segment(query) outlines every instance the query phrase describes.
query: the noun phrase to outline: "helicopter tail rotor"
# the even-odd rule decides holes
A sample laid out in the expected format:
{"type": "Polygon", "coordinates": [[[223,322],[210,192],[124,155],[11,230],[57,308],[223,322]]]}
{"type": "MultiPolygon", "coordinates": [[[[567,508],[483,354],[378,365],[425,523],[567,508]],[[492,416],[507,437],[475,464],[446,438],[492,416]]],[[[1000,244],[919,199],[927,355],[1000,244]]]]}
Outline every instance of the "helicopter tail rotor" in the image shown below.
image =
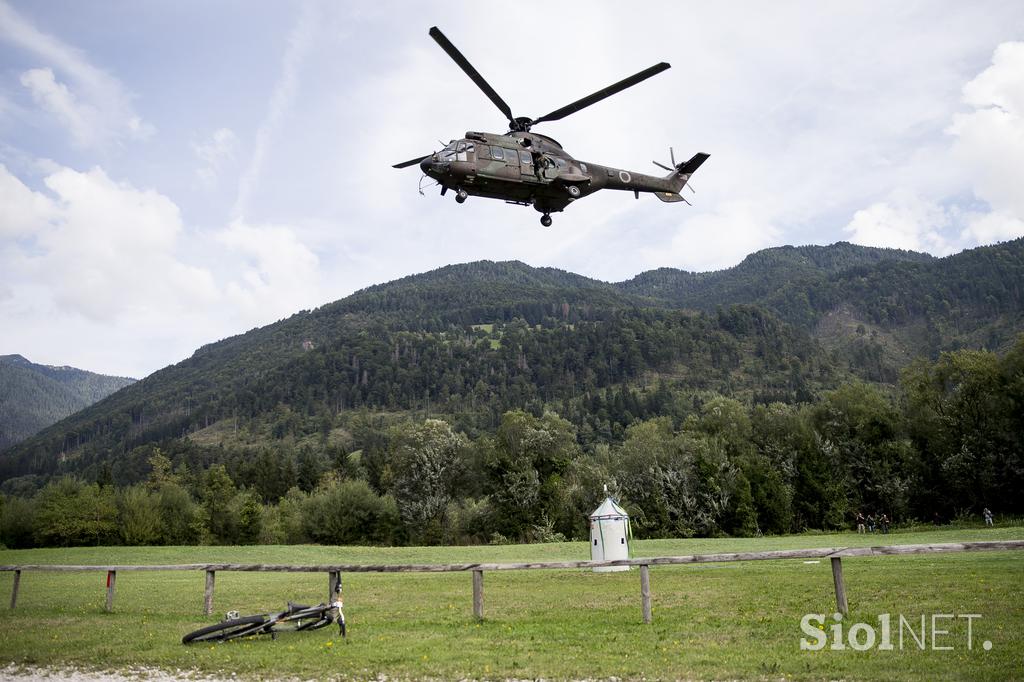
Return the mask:
{"type": "Polygon", "coordinates": [[[656,161],[652,163],[670,172],[665,178],[671,185],[673,192],[655,192],[656,196],[663,201],[670,203],[687,200],[678,194],[688,183],[693,173],[711,156],[705,153],[698,153],[684,163],[675,164],[674,151],[670,147],[670,157],[674,165],[669,167],[656,161]]]}

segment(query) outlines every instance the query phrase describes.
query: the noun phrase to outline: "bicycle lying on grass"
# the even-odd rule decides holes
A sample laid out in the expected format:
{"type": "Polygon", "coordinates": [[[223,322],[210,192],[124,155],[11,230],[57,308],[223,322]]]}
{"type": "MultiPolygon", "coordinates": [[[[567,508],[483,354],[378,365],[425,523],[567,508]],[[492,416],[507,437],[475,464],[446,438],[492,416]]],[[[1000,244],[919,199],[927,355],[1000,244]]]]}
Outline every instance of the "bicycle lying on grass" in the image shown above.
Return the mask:
{"type": "Polygon", "coordinates": [[[242,637],[270,634],[275,640],[278,633],[286,631],[316,630],[337,621],[341,637],[346,637],[346,629],[341,592],[340,580],[336,586],[331,603],[308,606],[288,602],[286,610],[275,613],[240,617],[237,611],[229,611],[222,622],[196,630],[185,635],[182,639],[183,644],[214,641],[221,642],[242,637]]]}

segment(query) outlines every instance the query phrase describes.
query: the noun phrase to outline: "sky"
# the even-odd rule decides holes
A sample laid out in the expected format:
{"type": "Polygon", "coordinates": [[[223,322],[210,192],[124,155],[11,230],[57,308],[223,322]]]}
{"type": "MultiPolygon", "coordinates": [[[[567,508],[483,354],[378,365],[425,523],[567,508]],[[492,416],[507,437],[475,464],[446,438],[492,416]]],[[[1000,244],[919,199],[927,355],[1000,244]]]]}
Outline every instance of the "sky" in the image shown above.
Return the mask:
{"type": "Polygon", "coordinates": [[[1024,235],[1024,2],[922,2],[518,2],[513,13],[503,4],[474,2],[117,0],[0,1],[0,354],[20,353],[32,361],[138,378],[189,357],[197,347],[344,297],[361,288],[449,264],[481,260],[517,260],[617,282],[658,266],[703,271],[732,267],[754,250],[788,244],[853,243],[918,250],[939,256],[1024,235]],[[394,170],[392,164],[429,153],[469,130],[505,132],[505,118],[427,35],[436,24],[520,116],[537,117],[663,60],[673,68],[561,121],[538,125],[577,159],[661,175],[651,163],[705,152],[712,155],[693,178],[692,207],[605,190],[572,205],[544,229],[533,209],[472,197],[462,205],[432,189],[419,194],[419,169],[394,170]]]}

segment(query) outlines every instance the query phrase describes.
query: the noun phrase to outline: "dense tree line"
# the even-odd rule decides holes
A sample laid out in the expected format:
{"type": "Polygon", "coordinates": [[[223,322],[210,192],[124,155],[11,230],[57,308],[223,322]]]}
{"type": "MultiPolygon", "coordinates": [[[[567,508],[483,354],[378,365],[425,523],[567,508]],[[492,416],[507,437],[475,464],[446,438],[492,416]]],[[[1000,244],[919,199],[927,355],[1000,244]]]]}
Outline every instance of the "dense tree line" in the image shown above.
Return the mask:
{"type": "Polygon", "coordinates": [[[988,507],[1003,515],[1024,513],[1024,339],[1004,355],[966,350],[944,353],[934,362],[918,361],[904,371],[896,392],[851,380],[814,402],[747,402],[707,391],[678,395],[661,384],[645,390],[609,390],[592,395],[585,412],[618,411],[632,416],[618,440],[586,440],[588,421],[579,424],[550,409],[504,411],[493,429],[463,430],[454,419],[412,418],[407,414],[362,410],[347,412],[341,436],[282,406],[276,412],[283,438],[255,448],[202,446],[179,439],[139,447],[89,469],[92,478],[28,476],[5,481],[0,538],[9,547],[94,544],[327,543],[418,544],[521,541],[587,537],[587,514],[599,503],[605,483],[631,514],[634,532],[641,537],[739,535],[850,527],[855,511],[888,515],[896,521],[950,519],[988,507]],[[644,415],[644,403],[661,406],[662,414],[644,415]]]}

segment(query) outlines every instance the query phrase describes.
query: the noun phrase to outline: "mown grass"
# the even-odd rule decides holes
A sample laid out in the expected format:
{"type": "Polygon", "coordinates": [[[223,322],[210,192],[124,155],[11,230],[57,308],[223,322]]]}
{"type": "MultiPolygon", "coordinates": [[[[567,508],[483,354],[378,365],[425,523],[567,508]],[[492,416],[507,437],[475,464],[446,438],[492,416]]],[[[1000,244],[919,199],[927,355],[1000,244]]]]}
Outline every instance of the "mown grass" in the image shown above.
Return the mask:
{"type": "MultiPolygon", "coordinates": [[[[829,562],[776,561],[651,568],[654,624],[641,623],[638,572],[602,574],[574,570],[485,573],[485,621],[472,619],[470,574],[348,574],[343,576],[351,637],[340,641],[336,629],[192,647],[179,644],[183,633],[214,621],[228,608],[252,613],[280,609],[287,600],[320,602],[326,595],[327,575],[217,573],[215,617],[202,616],[203,575],[199,572],[119,573],[114,613],[104,613],[104,573],[23,573],[17,610],[0,616],[0,660],[29,664],[115,668],[141,665],[258,677],[421,678],[619,678],[970,679],[1024,679],[1024,609],[1020,597],[1024,582],[1024,551],[847,559],[843,562],[852,611],[845,624],[861,621],[877,626],[878,613],[903,614],[918,624],[922,613],[981,614],[973,623],[973,649],[967,650],[966,620],[939,624],[951,632],[936,641],[953,650],[922,651],[906,636],[902,651],[800,651],[800,618],[806,613],[832,614],[835,608],[829,562]]],[[[261,547],[90,548],[0,551],[0,563],[144,564],[149,563],[246,562],[305,564],[344,563],[430,563],[580,559],[589,556],[586,543],[439,548],[261,547]]],[[[1024,527],[961,529],[865,536],[848,534],[739,539],[656,540],[635,542],[635,556],[999,539],[1024,539],[1024,527]]],[[[0,594],[8,595],[13,577],[0,575],[0,594]]]]}

